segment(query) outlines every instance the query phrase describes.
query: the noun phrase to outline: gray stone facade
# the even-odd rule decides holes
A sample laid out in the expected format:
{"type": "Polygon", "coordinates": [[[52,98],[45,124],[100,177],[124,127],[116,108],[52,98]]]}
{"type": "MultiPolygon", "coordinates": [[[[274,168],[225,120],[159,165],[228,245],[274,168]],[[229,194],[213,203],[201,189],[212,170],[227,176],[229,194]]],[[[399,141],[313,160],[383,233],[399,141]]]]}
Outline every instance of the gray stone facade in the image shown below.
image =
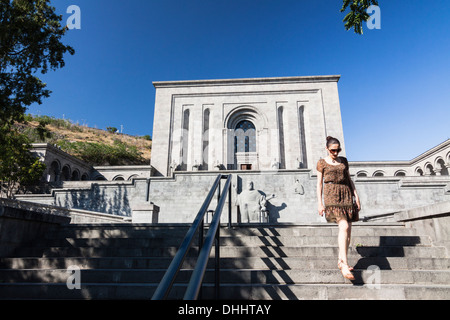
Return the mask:
{"type": "Polygon", "coordinates": [[[151,175],[151,165],[108,166],[97,166],[93,167],[87,163],[65,152],[56,146],[45,143],[36,143],[31,146],[30,152],[36,156],[46,165],[46,169],[43,174],[41,181],[47,183],[51,186],[65,187],[84,186],[83,181],[93,181],[97,180],[116,181],[131,180],[135,178],[149,178],[151,175]]]}
{"type": "Polygon", "coordinates": [[[388,177],[421,176],[425,177],[430,176],[448,176],[450,171],[450,138],[435,147],[423,153],[409,161],[370,161],[350,162],[350,172],[358,178],[375,177],[388,177]]]}
{"type": "Polygon", "coordinates": [[[56,183],[64,181],[85,181],[90,179],[92,168],[91,166],[75,157],[68,154],[57,147],[46,143],[36,143],[32,145],[30,152],[38,157],[46,165],[46,169],[43,174],[42,181],[50,183],[56,183]]]}
{"type": "Polygon", "coordinates": [[[217,80],[154,82],[156,92],[152,152],[152,166],[158,176],[169,176],[175,171],[246,170],[263,171],[277,169],[285,169],[314,168],[317,161],[323,156],[325,139],[329,134],[342,140],[343,155],[345,150],[337,84],[340,76],[317,76],[315,77],[299,77],[217,80]]]}

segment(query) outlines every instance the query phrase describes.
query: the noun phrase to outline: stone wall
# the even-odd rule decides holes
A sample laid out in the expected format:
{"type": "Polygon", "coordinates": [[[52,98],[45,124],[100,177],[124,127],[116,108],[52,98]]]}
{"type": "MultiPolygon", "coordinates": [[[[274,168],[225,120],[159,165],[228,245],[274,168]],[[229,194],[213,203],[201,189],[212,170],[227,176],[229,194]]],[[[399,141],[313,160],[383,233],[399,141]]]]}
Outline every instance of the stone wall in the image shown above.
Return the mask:
{"type": "Polygon", "coordinates": [[[52,212],[40,210],[41,206],[25,204],[12,200],[0,199],[0,256],[7,256],[15,251],[14,250],[22,245],[36,240],[43,237],[49,232],[63,225],[70,223],[71,217],[66,214],[66,210],[60,208],[52,212]]]}
{"type": "Polygon", "coordinates": [[[431,205],[405,210],[396,214],[395,217],[396,221],[405,222],[406,226],[418,229],[422,233],[430,236],[435,245],[441,245],[446,247],[448,256],[450,253],[450,201],[444,201],[431,205]]]}
{"type": "MultiPolygon", "coordinates": [[[[121,217],[131,217],[134,208],[151,202],[159,208],[158,223],[191,223],[198,212],[213,183],[218,172],[199,172],[175,173],[173,177],[154,177],[147,179],[136,179],[132,181],[100,182],[86,184],[86,188],[60,189],[53,190],[52,203],[49,196],[41,197],[43,203],[74,209],[93,211],[121,217]]],[[[232,174],[232,194],[233,222],[241,220],[236,203],[237,195],[242,192],[251,180],[255,188],[268,199],[267,208],[269,212],[269,221],[275,223],[311,223],[325,221],[317,214],[316,181],[315,170],[300,169],[300,170],[252,171],[219,171],[223,174],[232,174]]],[[[448,176],[432,176],[430,177],[389,177],[353,178],[362,202],[361,217],[391,213],[450,200],[450,180],[448,176]]],[[[29,201],[40,202],[39,196],[35,195],[29,201]]],[[[216,200],[214,198],[209,209],[215,209],[216,200]]],[[[223,214],[223,222],[227,222],[227,214],[223,214]]]]}

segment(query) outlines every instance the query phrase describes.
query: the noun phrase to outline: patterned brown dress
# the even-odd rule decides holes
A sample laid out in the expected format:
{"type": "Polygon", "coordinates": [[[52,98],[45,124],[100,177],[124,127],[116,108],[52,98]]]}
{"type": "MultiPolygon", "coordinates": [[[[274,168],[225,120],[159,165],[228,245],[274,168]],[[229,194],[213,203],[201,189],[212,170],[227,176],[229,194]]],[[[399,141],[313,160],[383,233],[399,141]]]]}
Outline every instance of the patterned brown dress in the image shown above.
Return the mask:
{"type": "Polygon", "coordinates": [[[324,194],[325,216],[327,222],[333,222],[338,223],[342,218],[350,222],[355,222],[359,220],[359,216],[357,208],[353,203],[353,194],[350,182],[350,177],[348,163],[347,159],[344,157],[339,157],[341,163],[334,165],[327,163],[324,159],[320,159],[317,164],[317,170],[323,174],[324,186],[324,194]]]}

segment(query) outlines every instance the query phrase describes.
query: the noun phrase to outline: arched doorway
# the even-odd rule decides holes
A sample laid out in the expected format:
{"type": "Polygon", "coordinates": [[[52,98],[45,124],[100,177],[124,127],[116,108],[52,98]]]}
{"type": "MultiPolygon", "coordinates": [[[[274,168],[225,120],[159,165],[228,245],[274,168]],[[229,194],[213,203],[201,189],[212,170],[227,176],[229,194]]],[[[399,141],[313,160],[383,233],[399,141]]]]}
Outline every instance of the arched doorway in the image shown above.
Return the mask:
{"type": "Polygon", "coordinates": [[[227,170],[260,170],[259,148],[261,141],[261,134],[265,137],[267,129],[267,121],[265,117],[261,115],[255,107],[247,105],[240,106],[232,110],[227,116],[224,124],[227,129],[226,140],[227,144],[225,152],[226,166],[227,170]]]}
{"type": "Polygon", "coordinates": [[[251,121],[247,120],[241,120],[236,126],[234,130],[234,147],[235,161],[238,170],[252,170],[252,167],[257,160],[256,143],[256,129],[254,125],[251,121]]]}

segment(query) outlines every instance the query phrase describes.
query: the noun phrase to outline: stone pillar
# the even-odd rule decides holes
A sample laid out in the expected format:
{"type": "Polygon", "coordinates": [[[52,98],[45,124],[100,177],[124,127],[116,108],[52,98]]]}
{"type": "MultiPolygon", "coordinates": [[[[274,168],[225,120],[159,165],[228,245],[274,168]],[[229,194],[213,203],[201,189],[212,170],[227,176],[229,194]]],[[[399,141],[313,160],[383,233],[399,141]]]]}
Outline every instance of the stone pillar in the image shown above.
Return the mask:
{"type": "Polygon", "coordinates": [[[132,223],[150,223],[154,224],[158,223],[159,217],[159,207],[155,205],[152,203],[141,203],[133,206],[132,211],[132,223]]]}

